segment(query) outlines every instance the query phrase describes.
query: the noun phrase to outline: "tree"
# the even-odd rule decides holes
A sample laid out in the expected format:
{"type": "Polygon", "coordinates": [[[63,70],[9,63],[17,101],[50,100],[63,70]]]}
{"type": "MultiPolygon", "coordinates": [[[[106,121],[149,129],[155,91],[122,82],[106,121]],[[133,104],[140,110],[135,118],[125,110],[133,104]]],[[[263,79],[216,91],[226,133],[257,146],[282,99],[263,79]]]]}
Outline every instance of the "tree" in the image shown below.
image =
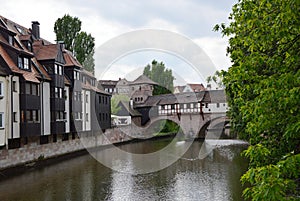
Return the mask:
{"type": "Polygon", "coordinates": [[[122,95],[116,94],[112,96],[111,101],[111,114],[115,115],[119,112],[121,108],[118,105],[120,101],[122,101],[129,102],[130,100],[128,96],[124,95],[122,95]]]}
{"type": "Polygon", "coordinates": [[[229,18],[231,22],[229,26],[223,24],[215,26],[214,30],[221,30],[223,34],[230,37],[228,50],[233,64],[228,71],[223,79],[229,99],[231,123],[232,128],[241,138],[249,141],[250,146],[244,153],[250,160],[249,168],[242,178],[242,182],[248,182],[252,185],[244,191],[244,197],[256,200],[296,200],[300,195],[300,109],[299,105],[300,101],[300,11],[300,2],[292,0],[262,0],[258,1],[248,0],[240,0],[233,8],[229,18]]]}
{"type": "Polygon", "coordinates": [[[56,34],[56,41],[63,41],[65,45],[65,48],[72,52],[79,62],[83,65],[85,69],[93,73],[94,73],[94,59],[93,59],[95,43],[95,39],[89,34],[85,32],[81,31],[81,22],[79,18],[71,16],[67,14],[62,17],[63,18],[58,18],[55,23],[54,27],[54,31],[56,34]]]}
{"type": "Polygon", "coordinates": [[[213,82],[220,88],[224,88],[224,86],[223,79],[226,73],[227,72],[223,70],[219,71],[218,70],[213,74],[215,75],[209,76],[208,76],[206,80],[208,84],[209,83],[213,82]]]}
{"type": "Polygon", "coordinates": [[[165,94],[172,93],[173,91],[174,85],[173,87],[174,76],[172,75],[172,71],[171,69],[167,69],[165,68],[165,64],[162,62],[159,63],[155,60],[153,60],[151,64],[152,65],[148,64],[144,69],[143,74],[144,75],[148,77],[152,80],[158,83],[160,85],[154,87],[153,95],[165,94]]]}

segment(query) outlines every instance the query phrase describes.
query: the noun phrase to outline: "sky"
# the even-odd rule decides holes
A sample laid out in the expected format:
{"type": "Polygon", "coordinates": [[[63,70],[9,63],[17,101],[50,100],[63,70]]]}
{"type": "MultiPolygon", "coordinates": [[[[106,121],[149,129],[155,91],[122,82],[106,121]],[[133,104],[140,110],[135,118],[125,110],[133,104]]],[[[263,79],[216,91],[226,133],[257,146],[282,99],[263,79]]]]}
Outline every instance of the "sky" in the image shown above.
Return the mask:
{"type": "MultiPolygon", "coordinates": [[[[98,79],[115,80],[122,78],[132,80],[142,73],[143,68],[153,60],[162,61],[166,67],[171,69],[176,78],[175,85],[182,85],[185,83],[204,83],[207,76],[216,70],[227,69],[231,64],[229,57],[226,56],[226,49],[228,45],[228,38],[223,38],[221,33],[212,31],[213,27],[217,24],[222,23],[229,23],[228,18],[232,7],[238,0],[159,0],[150,0],[146,1],[130,0],[113,0],[109,1],[99,0],[47,0],[49,1],[41,0],[11,0],[1,2],[0,15],[30,29],[32,21],[39,21],[40,25],[40,34],[42,38],[54,43],[56,38],[53,29],[55,21],[67,14],[78,17],[82,22],[82,31],[89,33],[95,38],[95,54],[96,72],[95,74],[98,79]],[[98,53],[104,45],[125,34],[144,29],[164,30],[181,35],[198,45],[206,56],[206,60],[210,60],[212,64],[211,71],[205,73],[201,65],[207,65],[206,63],[200,64],[196,68],[178,55],[171,52],[154,49],[140,49],[136,51],[129,52],[117,58],[108,66],[100,66],[104,57],[100,58],[98,53]]],[[[151,36],[147,40],[154,40],[151,36]]]]}

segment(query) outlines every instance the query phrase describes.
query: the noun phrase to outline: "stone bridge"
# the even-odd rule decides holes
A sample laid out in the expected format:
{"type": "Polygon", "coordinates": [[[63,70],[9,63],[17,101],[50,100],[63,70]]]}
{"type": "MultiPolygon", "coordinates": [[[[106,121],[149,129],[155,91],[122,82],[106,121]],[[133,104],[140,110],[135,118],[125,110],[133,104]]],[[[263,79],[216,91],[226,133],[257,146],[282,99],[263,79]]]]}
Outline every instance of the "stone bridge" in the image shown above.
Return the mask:
{"type": "Polygon", "coordinates": [[[227,105],[225,98],[224,92],[219,90],[219,91],[195,93],[186,93],[177,95],[171,94],[149,97],[145,104],[134,105],[134,110],[138,111],[141,115],[141,123],[140,125],[133,123],[131,125],[121,128],[126,134],[130,133],[131,136],[135,138],[146,138],[153,137],[153,133],[157,133],[158,131],[156,126],[158,121],[168,120],[172,121],[179,125],[186,138],[203,138],[207,137],[212,138],[219,138],[224,135],[226,126],[230,120],[226,117],[227,105]]]}

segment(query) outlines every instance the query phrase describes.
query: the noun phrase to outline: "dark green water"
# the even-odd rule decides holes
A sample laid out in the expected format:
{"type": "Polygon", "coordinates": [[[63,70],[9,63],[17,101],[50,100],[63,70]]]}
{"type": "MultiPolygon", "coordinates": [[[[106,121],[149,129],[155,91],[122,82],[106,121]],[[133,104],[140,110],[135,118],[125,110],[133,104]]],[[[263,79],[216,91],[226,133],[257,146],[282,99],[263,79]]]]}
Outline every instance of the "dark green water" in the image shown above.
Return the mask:
{"type": "MultiPolygon", "coordinates": [[[[139,201],[148,200],[201,200],[214,201],[241,200],[242,187],[239,181],[240,177],[246,170],[248,162],[240,156],[240,152],[247,147],[239,141],[221,141],[206,158],[201,160],[197,158],[199,154],[199,150],[204,142],[195,141],[183,157],[170,166],[162,170],[152,173],[137,175],[133,175],[114,171],[102,165],[96,160],[88,154],[74,158],[45,167],[34,168],[19,175],[11,177],[0,182],[0,201],[73,201],[120,200],[135,200],[139,201]]],[[[167,138],[162,140],[141,142],[123,145],[118,148],[134,153],[154,152],[170,142],[167,138]]],[[[103,153],[109,153],[111,149],[106,149],[103,153]]]]}

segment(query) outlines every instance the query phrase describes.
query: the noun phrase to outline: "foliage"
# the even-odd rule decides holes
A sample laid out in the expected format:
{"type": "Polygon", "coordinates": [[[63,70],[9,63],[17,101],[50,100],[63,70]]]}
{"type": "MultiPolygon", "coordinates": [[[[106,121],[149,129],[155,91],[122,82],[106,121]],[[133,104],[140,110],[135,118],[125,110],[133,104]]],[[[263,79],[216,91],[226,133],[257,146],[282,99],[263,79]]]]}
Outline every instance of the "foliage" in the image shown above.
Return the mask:
{"type": "Polygon", "coordinates": [[[111,113],[112,115],[116,115],[119,112],[121,108],[119,107],[118,106],[118,105],[120,101],[124,101],[129,102],[129,97],[125,95],[121,95],[117,94],[119,95],[113,95],[111,99],[111,113]]]}
{"type": "Polygon", "coordinates": [[[89,34],[85,32],[81,31],[81,22],[79,18],[71,16],[67,14],[62,17],[63,18],[58,18],[55,23],[54,27],[54,31],[56,34],[56,41],[63,41],[65,45],[65,48],[72,52],[79,62],[83,65],[85,69],[93,73],[94,73],[94,65],[95,67],[93,56],[94,55],[95,39],[89,34]]]}
{"type": "Polygon", "coordinates": [[[238,133],[240,137],[249,141],[251,145],[244,154],[251,159],[248,172],[242,178],[242,182],[248,182],[252,185],[244,191],[244,195],[255,200],[294,200],[300,196],[299,170],[300,166],[299,158],[300,148],[300,67],[300,1],[288,0],[262,0],[258,1],[248,0],[240,0],[233,8],[229,18],[231,22],[229,26],[223,24],[215,26],[214,30],[221,30],[223,34],[230,37],[228,51],[233,64],[225,75],[223,80],[229,100],[232,131],[238,133]]]}
{"type": "Polygon", "coordinates": [[[164,94],[172,93],[173,91],[174,86],[173,85],[174,77],[172,74],[172,70],[170,69],[165,68],[165,64],[162,62],[159,63],[155,60],[153,60],[151,64],[152,65],[148,64],[144,69],[144,70],[143,74],[152,80],[158,83],[160,85],[154,86],[154,88],[153,95],[157,95],[164,94]]]}
{"type": "Polygon", "coordinates": [[[215,75],[208,76],[206,80],[208,84],[212,82],[213,82],[220,88],[224,88],[224,86],[223,79],[226,73],[227,72],[223,70],[219,71],[218,70],[213,74],[215,75]]]}

